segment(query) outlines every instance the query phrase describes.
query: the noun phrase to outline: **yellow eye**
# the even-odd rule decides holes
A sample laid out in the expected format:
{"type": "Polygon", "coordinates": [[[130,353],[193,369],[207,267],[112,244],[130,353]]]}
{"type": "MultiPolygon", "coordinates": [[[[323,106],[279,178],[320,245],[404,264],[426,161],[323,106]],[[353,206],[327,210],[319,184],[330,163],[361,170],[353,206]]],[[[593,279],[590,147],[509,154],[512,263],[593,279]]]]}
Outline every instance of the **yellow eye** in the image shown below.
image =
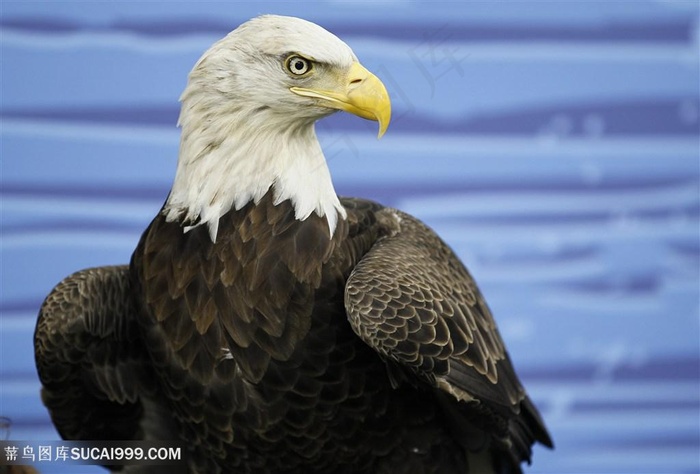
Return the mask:
{"type": "Polygon", "coordinates": [[[312,69],[312,65],[310,61],[300,56],[294,55],[289,57],[286,61],[286,67],[292,74],[300,76],[304,75],[312,69]]]}

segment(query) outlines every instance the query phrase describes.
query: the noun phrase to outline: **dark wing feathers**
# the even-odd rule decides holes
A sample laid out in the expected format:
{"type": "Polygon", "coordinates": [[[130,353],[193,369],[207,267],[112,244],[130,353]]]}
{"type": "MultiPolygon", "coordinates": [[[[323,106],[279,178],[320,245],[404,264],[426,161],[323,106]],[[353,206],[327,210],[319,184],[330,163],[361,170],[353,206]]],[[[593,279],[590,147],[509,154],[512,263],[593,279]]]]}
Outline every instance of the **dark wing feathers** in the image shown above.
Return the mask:
{"type": "Polygon", "coordinates": [[[346,284],[345,303],[349,321],[355,332],[386,359],[460,401],[465,402],[491,426],[491,431],[509,447],[515,467],[522,460],[530,458],[530,445],[536,440],[550,446],[551,442],[542,422],[517,378],[491,313],[471,276],[449,247],[429,228],[408,214],[388,208],[376,213],[389,230],[389,234],[378,241],[356,266],[346,284]]]}
{"type": "MultiPolygon", "coordinates": [[[[36,363],[43,386],[42,397],[61,435],[67,439],[133,439],[174,437],[173,419],[154,400],[185,391],[190,404],[184,404],[178,417],[200,423],[206,415],[219,443],[233,442],[232,414],[246,426],[263,426],[263,421],[288,417],[289,424],[307,432],[314,417],[247,410],[253,392],[249,383],[228,384],[236,376],[255,383],[265,376],[268,397],[292,387],[300,403],[323,397],[327,402],[348,397],[352,381],[337,374],[338,380],[302,378],[293,370],[280,371],[270,360],[287,360],[307,328],[299,326],[317,298],[334,305],[336,288],[354,265],[344,289],[346,314],[355,333],[386,360],[389,376],[397,390],[403,381],[432,387],[453,431],[469,449],[479,450],[492,442],[501,454],[503,472],[518,472],[521,460],[529,460],[533,441],[552,446],[544,425],[517,378],[491,314],[471,276],[450,249],[430,229],[409,215],[363,200],[343,199],[349,218],[341,223],[342,251],[332,253],[336,240],[310,238],[288,223],[294,213],[266,202],[224,217],[224,226],[241,231],[227,233],[214,245],[204,227],[185,232],[159,215],[142,238],[129,271],[127,266],[94,268],[69,276],[50,293],[41,308],[35,334],[36,363]],[[148,363],[151,359],[176,362],[168,373],[169,386],[156,388],[154,370],[148,363]],[[325,262],[339,271],[320,272],[325,262]],[[136,321],[135,314],[149,314],[153,316],[136,321]],[[262,222],[262,232],[250,229],[262,222]],[[323,257],[310,266],[313,255],[323,257]],[[231,357],[238,363],[221,363],[231,357]],[[263,259],[249,258],[257,252],[263,259]]],[[[339,366],[356,356],[354,347],[335,346],[331,354],[323,331],[307,340],[307,351],[317,353],[318,371],[312,365],[306,369],[324,375],[331,358],[339,366]]],[[[313,236],[326,222],[319,218],[313,236]]]]}
{"type": "Polygon", "coordinates": [[[511,405],[520,400],[524,394],[518,384],[508,384],[506,380],[500,380],[497,365],[507,363],[505,350],[494,321],[471,277],[449,248],[428,228],[408,215],[387,209],[384,213],[395,213],[399,230],[395,235],[379,240],[355,268],[346,285],[345,304],[351,324],[360,337],[385,356],[414,369],[416,373],[430,378],[445,377],[451,384],[473,396],[489,395],[498,381],[511,405]],[[468,373],[473,373],[480,384],[459,384],[466,374],[450,369],[453,364],[461,366],[468,373]]]}
{"type": "Polygon", "coordinates": [[[53,289],[41,307],[34,336],[36,365],[43,385],[42,397],[60,434],[67,439],[139,439],[145,436],[141,425],[144,414],[141,397],[153,392],[152,379],[135,322],[132,318],[134,314],[129,294],[130,286],[127,266],[114,266],[83,270],[66,278],[53,289]]]}

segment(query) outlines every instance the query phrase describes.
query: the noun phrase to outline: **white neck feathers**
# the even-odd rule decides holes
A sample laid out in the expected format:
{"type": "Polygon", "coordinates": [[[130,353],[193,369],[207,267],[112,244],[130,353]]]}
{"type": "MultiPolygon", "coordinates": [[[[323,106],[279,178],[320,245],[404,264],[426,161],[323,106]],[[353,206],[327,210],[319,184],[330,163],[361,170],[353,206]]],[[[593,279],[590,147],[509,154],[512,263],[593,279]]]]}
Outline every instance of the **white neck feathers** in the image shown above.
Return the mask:
{"type": "Polygon", "coordinates": [[[184,233],[198,225],[207,225],[212,242],[216,241],[220,217],[232,209],[239,209],[251,202],[257,203],[272,187],[275,205],[289,199],[295,210],[295,218],[302,221],[314,212],[327,219],[330,236],[334,234],[339,214],[344,220],[346,212],[336,195],[325,159],[315,134],[313,122],[300,124],[295,128],[284,128],[281,124],[262,119],[243,110],[231,111],[227,115],[214,118],[212,112],[202,114],[199,107],[187,108],[184,102],[180,120],[182,133],[177,171],[172,189],[163,211],[168,222],[184,220],[197,223],[183,229],[184,233]]]}

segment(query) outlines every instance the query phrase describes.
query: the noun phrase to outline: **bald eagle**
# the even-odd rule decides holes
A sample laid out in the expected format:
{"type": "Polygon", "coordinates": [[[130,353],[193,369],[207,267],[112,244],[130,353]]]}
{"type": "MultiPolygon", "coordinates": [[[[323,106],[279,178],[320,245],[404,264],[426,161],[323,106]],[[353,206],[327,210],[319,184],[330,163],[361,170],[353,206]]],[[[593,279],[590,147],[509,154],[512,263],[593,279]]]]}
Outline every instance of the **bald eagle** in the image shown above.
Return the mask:
{"type": "Polygon", "coordinates": [[[262,16],[244,23],[205,52],[193,68],[181,100],[181,140],[175,181],[164,205],[143,234],[128,265],[85,269],[64,279],[50,292],[40,310],[34,340],[43,400],[60,435],[71,440],[183,440],[187,447],[183,473],[518,473],[535,442],[553,446],[542,419],[517,378],[493,318],[472,277],[452,251],[432,230],[411,215],[367,200],[337,197],[314,127],[316,121],[340,109],[378,122],[381,136],[390,122],[390,100],[382,82],[360,64],[352,50],[334,35],[312,23],[292,17],[262,16]]]}

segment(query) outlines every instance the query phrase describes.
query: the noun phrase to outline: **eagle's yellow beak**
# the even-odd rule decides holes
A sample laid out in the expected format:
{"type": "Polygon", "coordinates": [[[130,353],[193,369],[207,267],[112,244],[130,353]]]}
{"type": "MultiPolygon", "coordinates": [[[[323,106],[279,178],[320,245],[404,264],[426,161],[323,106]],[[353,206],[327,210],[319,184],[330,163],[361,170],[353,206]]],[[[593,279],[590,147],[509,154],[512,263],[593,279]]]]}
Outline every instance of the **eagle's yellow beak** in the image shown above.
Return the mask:
{"type": "Polygon", "coordinates": [[[378,138],[382,137],[388,127],[391,116],[391,103],[385,86],[378,78],[356,61],[348,70],[346,74],[341,74],[336,84],[328,88],[313,88],[291,87],[290,90],[296,94],[303,96],[321,99],[327,107],[346,111],[366,119],[374,120],[379,122],[379,129],[378,138]]]}

